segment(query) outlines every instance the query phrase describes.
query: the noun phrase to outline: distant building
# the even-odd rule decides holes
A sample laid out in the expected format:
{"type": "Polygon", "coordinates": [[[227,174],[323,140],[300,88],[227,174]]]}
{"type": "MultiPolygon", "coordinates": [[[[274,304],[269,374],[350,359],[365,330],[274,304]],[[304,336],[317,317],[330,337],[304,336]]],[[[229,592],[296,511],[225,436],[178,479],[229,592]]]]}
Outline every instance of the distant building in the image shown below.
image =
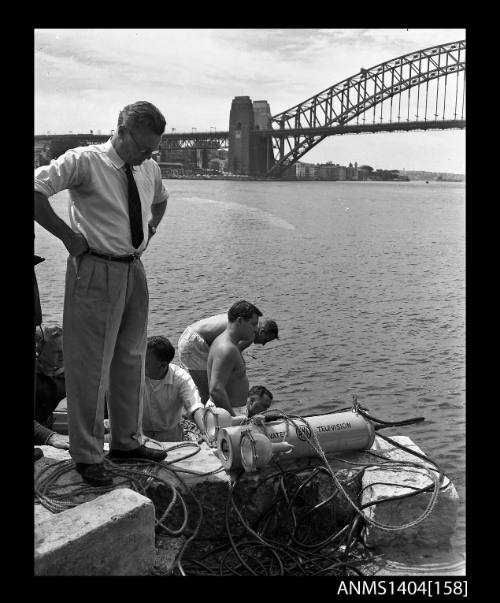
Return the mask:
{"type": "Polygon", "coordinates": [[[362,168],[358,168],[358,180],[365,181],[369,179],[370,171],[366,169],[362,168]]]}
{"type": "Polygon", "coordinates": [[[323,164],[312,164],[301,162],[297,162],[286,170],[282,176],[282,179],[289,180],[328,180],[332,181],[339,180],[347,180],[347,167],[331,163],[323,164]]]}
{"type": "Polygon", "coordinates": [[[347,179],[347,167],[343,166],[337,164],[335,167],[336,167],[336,172],[337,178],[335,179],[343,181],[347,179]]]}
{"type": "Polygon", "coordinates": [[[333,164],[329,163],[330,164],[323,164],[319,166],[319,179],[322,180],[336,180],[336,172],[335,167],[333,164]]]}
{"type": "Polygon", "coordinates": [[[211,159],[210,159],[208,163],[208,168],[212,170],[215,170],[221,172],[225,172],[227,169],[227,159],[220,159],[216,157],[211,159]]]}
{"type": "Polygon", "coordinates": [[[161,172],[162,177],[165,178],[174,176],[180,176],[184,175],[185,170],[183,164],[179,162],[158,162],[161,172]]]}
{"type": "Polygon", "coordinates": [[[319,165],[312,164],[308,163],[296,162],[296,168],[295,175],[297,180],[315,180],[319,179],[319,165]]]}
{"type": "Polygon", "coordinates": [[[319,164],[309,164],[307,174],[308,172],[308,179],[313,180],[319,180],[319,164]]]}
{"type": "Polygon", "coordinates": [[[346,170],[346,179],[349,180],[357,180],[357,162],[355,167],[351,164],[353,163],[349,163],[349,165],[346,170]]]}
{"type": "Polygon", "coordinates": [[[295,165],[295,176],[297,180],[306,179],[307,177],[307,166],[305,163],[297,162],[295,165]]]}

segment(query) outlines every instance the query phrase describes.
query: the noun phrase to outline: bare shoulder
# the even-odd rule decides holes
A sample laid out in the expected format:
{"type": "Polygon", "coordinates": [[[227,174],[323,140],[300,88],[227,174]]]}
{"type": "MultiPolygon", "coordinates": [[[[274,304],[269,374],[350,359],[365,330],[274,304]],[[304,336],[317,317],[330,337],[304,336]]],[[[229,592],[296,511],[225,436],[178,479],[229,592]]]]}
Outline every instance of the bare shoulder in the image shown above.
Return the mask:
{"type": "Polygon", "coordinates": [[[237,356],[239,353],[237,346],[227,337],[225,332],[216,337],[213,341],[210,347],[209,356],[219,356],[230,357],[234,355],[237,356]]]}

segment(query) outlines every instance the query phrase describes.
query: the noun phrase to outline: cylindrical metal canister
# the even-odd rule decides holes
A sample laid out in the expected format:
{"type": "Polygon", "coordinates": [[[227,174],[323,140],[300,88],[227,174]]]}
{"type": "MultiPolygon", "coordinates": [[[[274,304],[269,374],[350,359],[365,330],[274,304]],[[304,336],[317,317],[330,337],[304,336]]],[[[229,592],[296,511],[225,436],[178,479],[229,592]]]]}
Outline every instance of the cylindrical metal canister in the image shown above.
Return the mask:
{"type": "Polygon", "coordinates": [[[255,429],[255,427],[248,425],[237,426],[222,428],[219,429],[217,435],[217,446],[219,457],[223,466],[226,470],[241,468],[240,440],[243,432],[249,429],[255,429]]]}
{"type": "Polygon", "coordinates": [[[251,429],[266,435],[272,443],[276,443],[285,441],[294,447],[287,458],[310,456],[316,455],[312,446],[317,438],[321,449],[325,452],[361,450],[368,449],[372,446],[375,436],[375,432],[372,423],[356,412],[350,411],[308,417],[304,417],[304,422],[301,418],[285,419],[267,422],[257,426],[252,424],[239,427],[230,427],[225,429],[222,437],[218,439],[218,447],[223,459],[223,466],[227,469],[241,468],[241,455],[239,450],[234,449],[240,445],[242,429],[251,429]],[[221,449],[221,445],[225,446],[226,454],[221,449]]]}

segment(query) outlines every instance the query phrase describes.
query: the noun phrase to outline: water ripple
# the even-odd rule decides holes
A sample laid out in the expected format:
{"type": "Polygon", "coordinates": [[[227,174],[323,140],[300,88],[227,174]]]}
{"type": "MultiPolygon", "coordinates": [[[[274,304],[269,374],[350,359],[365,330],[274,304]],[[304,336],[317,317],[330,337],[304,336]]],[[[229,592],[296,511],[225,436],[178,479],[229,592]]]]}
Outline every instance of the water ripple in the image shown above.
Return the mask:
{"type": "MultiPolygon", "coordinates": [[[[274,393],[277,406],[290,412],[313,413],[350,406],[353,395],[376,416],[392,422],[424,415],[424,423],[387,431],[395,435],[409,435],[429,455],[442,464],[455,483],[461,500],[465,500],[465,366],[464,187],[447,183],[430,188],[411,183],[360,183],[356,186],[342,182],[285,183],[197,181],[166,180],[171,195],[166,216],[143,257],[150,293],[149,334],[164,334],[176,345],[184,327],[200,318],[224,311],[237,299],[248,299],[279,324],[280,340],[263,346],[252,346],[245,355],[250,384],[264,384],[274,393]]],[[[66,254],[62,244],[36,225],[35,250],[47,260],[36,267],[45,321],[61,322],[66,254]]],[[[67,193],[55,196],[55,212],[67,221],[67,193]]],[[[465,505],[460,507],[459,526],[463,533],[465,505]]]]}

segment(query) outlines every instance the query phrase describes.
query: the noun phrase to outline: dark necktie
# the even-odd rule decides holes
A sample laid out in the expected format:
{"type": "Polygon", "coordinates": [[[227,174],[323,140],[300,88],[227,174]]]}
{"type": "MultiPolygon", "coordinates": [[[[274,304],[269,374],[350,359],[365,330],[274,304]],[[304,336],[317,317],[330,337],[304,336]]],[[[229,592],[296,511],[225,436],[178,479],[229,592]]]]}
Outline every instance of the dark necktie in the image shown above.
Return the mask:
{"type": "Polygon", "coordinates": [[[128,196],[129,216],[132,241],[133,246],[137,249],[143,241],[144,236],[143,232],[142,213],[139,193],[132,173],[131,166],[126,163],[125,167],[128,183],[128,196]]]}

